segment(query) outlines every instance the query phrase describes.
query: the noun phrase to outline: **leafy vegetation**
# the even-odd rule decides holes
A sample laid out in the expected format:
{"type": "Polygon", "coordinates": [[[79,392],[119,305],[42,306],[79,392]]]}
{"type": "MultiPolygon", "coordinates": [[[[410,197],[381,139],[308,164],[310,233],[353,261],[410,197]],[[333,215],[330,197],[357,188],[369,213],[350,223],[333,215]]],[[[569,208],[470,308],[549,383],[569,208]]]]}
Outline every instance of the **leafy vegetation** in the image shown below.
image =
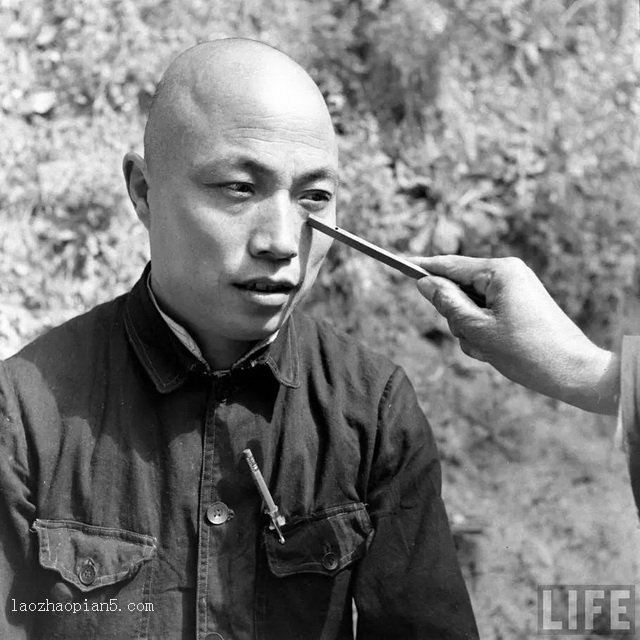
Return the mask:
{"type": "MultiPolygon", "coordinates": [[[[127,202],[120,174],[121,156],[129,149],[140,150],[145,116],[156,81],[175,54],[201,40],[234,35],[263,39],[292,55],[313,74],[328,101],[340,136],[343,172],[340,203],[340,224],[396,251],[417,254],[444,252],[489,256],[520,255],[536,270],[563,307],[596,339],[612,344],[637,307],[636,246],[639,228],[638,151],[639,80],[637,3],[630,0],[230,0],[0,0],[0,329],[0,356],[5,356],[48,327],[128,288],[148,257],[146,239],[127,202]]],[[[535,582],[635,582],[620,547],[633,537],[633,511],[623,475],[607,468],[608,425],[532,396],[459,354],[441,320],[418,298],[411,283],[343,247],[335,247],[307,306],[402,362],[410,372],[438,436],[446,466],[446,491],[453,519],[489,513],[479,545],[484,551],[469,579],[483,587],[474,595],[484,638],[527,638],[535,631],[535,582]],[[585,506],[600,491],[606,496],[598,508],[585,506]],[[572,506],[571,492],[583,500],[582,511],[572,506]],[[580,428],[581,449],[571,441],[580,428]],[[516,475],[526,480],[519,494],[516,475]]]]}

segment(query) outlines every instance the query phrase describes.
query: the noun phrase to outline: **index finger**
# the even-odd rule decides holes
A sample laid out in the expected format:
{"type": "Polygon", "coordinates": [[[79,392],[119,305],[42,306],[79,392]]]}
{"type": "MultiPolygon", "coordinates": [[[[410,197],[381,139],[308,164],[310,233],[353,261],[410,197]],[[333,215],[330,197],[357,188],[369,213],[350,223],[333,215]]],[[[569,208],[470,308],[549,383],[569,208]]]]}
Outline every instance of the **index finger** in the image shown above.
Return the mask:
{"type": "Polygon", "coordinates": [[[473,286],[491,269],[492,259],[488,258],[481,258],[453,255],[443,255],[445,256],[423,257],[411,257],[410,260],[417,265],[429,272],[435,275],[440,275],[461,285],[469,286],[473,286]]]}

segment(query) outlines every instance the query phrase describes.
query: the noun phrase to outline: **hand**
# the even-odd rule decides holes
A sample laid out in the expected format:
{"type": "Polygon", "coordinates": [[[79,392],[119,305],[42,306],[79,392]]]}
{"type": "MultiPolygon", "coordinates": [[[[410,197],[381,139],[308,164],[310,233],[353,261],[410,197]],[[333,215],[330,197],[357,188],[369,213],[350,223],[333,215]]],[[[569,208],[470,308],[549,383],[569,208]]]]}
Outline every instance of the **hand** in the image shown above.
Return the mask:
{"type": "Polygon", "coordinates": [[[564,313],[548,293],[533,271],[517,258],[485,259],[456,256],[440,256],[429,258],[417,258],[413,261],[433,275],[418,280],[418,289],[447,320],[452,333],[459,339],[461,348],[467,355],[489,363],[510,379],[534,390],[591,411],[614,414],[617,409],[619,386],[619,366],[617,356],[594,345],[564,313]],[[484,306],[478,306],[461,288],[484,297],[484,306]]]}

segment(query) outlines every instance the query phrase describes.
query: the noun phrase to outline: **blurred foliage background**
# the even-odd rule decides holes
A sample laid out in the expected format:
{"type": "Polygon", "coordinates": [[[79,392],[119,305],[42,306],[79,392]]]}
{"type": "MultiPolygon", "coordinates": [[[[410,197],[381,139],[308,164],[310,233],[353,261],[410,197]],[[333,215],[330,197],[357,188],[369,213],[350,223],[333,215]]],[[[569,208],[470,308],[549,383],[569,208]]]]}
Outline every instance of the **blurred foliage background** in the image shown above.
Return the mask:
{"type": "MultiPolygon", "coordinates": [[[[637,331],[638,291],[640,55],[638,48],[638,5],[633,0],[131,0],[0,0],[0,357],[7,356],[41,331],[129,288],[148,257],[146,238],[127,201],[120,172],[121,157],[130,149],[141,151],[143,125],[156,82],[175,54],[202,40],[237,35],[261,39],[287,52],[309,70],[325,95],[340,137],[343,171],[339,210],[340,225],[393,250],[411,254],[454,253],[483,256],[520,255],[534,268],[561,305],[590,335],[603,344],[616,344],[622,330],[637,331]]],[[[533,396],[459,353],[444,324],[403,278],[345,248],[335,246],[307,307],[400,361],[409,371],[437,434],[445,464],[445,489],[483,634],[487,638],[527,638],[535,633],[535,585],[556,582],[635,582],[638,569],[633,509],[620,455],[610,450],[610,423],[533,396]]]]}

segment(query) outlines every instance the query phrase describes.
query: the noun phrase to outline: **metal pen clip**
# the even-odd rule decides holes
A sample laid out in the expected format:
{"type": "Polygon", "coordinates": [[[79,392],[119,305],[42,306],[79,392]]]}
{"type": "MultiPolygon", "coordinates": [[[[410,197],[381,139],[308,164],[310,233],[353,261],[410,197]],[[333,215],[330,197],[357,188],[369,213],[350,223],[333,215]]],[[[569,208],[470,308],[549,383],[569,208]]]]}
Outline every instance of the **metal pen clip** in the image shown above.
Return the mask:
{"type": "Polygon", "coordinates": [[[280,544],[284,544],[285,540],[281,528],[286,522],[285,518],[280,514],[279,510],[272,497],[260,470],[250,449],[244,449],[243,453],[252,474],[253,479],[264,502],[265,506],[265,511],[269,516],[271,520],[270,528],[276,531],[280,544]]]}

